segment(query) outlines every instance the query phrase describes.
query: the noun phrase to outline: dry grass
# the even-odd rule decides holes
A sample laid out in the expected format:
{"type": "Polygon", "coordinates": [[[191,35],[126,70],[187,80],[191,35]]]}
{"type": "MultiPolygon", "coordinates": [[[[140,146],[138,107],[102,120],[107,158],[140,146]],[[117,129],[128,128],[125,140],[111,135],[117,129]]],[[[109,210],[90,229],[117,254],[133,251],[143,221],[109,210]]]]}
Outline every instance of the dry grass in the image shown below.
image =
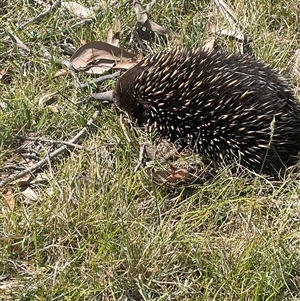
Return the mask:
{"type": "MultiPolygon", "coordinates": [[[[9,186],[14,194],[13,206],[8,207],[3,196],[0,215],[0,300],[220,300],[224,301],[249,300],[295,301],[300,299],[300,233],[300,189],[298,173],[287,175],[284,181],[276,182],[248,176],[235,176],[226,170],[219,172],[215,179],[201,184],[192,183],[179,187],[156,184],[146,170],[133,171],[139,156],[138,135],[124,123],[132,143],[128,142],[119,118],[119,112],[115,107],[103,106],[101,114],[86,137],[80,141],[83,149],[75,149],[58,157],[42,171],[43,180],[38,180],[30,186],[36,197],[24,196],[24,187],[9,186]]],[[[18,0],[4,5],[0,17],[3,36],[0,43],[0,70],[7,70],[6,76],[0,82],[1,99],[0,104],[0,163],[3,167],[23,141],[17,137],[31,135],[57,140],[67,140],[76,134],[96,109],[85,98],[91,91],[76,91],[71,75],[54,79],[53,75],[61,67],[44,59],[41,50],[42,45],[58,57],[62,56],[58,43],[70,42],[78,49],[81,38],[90,41],[104,39],[108,28],[114,24],[115,19],[120,19],[122,26],[122,44],[126,45],[125,39],[136,19],[130,2],[122,1],[113,9],[108,5],[102,7],[103,15],[97,21],[85,26],[70,27],[79,20],[69,15],[63,17],[57,10],[38,24],[32,24],[22,30],[18,30],[16,24],[36,16],[43,9],[32,2],[18,0]],[[42,96],[59,90],[56,100],[57,113],[38,105],[42,96]],[[11,43],[7,31],[17,35],[31,50],[30,54],[11,43]]],[[[284,1],[234,1],[232,6],[251,37],[251,49],[256,56],[267,61],[286,75],[290,73],[293,55],[299,47],[299,5],[284,1]]],[[[156,22],[177,32],[181,43],[186,46],[201,46],[203,40],[209,36],[206,27],[207,20],[224,23],[224,19],[210,1],[162,1],[151,9],[151,16],[156,22]]],[[[237,43],[226,37],[217,37],[217,44],[234,52],[237,43]]],[[[54,145],[38,143],[40,154],[44,153],[54,145]]],[[[79,1],[88,8],[104,1],[79,1]]],[[[97,89],[110,89],[115,83],[109,80],[97,89]]],[[[29,143],[28,149],[38,147],[29,143]]],[[[297,78],[293,78],[293,84],[297,86],[297,78]]]]}

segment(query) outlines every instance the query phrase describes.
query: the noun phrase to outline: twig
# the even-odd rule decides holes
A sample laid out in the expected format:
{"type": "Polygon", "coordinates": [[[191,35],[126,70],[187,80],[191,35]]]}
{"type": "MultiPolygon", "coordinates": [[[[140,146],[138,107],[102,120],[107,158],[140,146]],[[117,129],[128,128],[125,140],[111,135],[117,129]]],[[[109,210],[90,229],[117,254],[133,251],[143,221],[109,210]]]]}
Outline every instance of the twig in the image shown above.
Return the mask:
{"type": "Polygon", "coordinates": [[[152,0],[151,2],[146,5],[146,10],[148,13],[155,4],[156,4],[156,0],[152,0]]]}
{"type": "Polygon", "coordinates": [[[89,97],[97,100],[101,100],[103,104],[104,103],[107,101],[109,103],[110,103],[114,102],[113,93],[113,91],[112,90],[108,91],[99,93],[92,93],[89,97]]]}
{"type": "MultiPolygon", "coordinates": [[[[4,187],[4,186],[12,181],[19,179],[31,173],[45,165],[48,161],[52,159],[64,151],[69,148],[69,145],[63,145],[63,146],[48,154],[40,161],[32,166],[21,172],[17,174],[13,174],[9,176],[5,179],[0,182],[0,188],[4,187]]],[[[89,128],[92,124],[95,118],[99,115],[100,111],[100,110],[97,109],[91,118],[91,119],[88,120],[86,124],[78,134],[74,137],[68,141],[68,144],[73,144],[87,132],[89,128]]]]}
{"type": "Polygon", "coordinates": [[[236,23],[238,23],[238,21],[231,9],[228,6],[223,0],[216,0],[214,1],[217,7],[223,15],[227,20],[229,24],[232,28],[234,28],[236,27],[236,23]]]}
{"type": "MultiPolygon", "coordinates": [[[[64,65],[70,70],[71,74],[73,77],[75,81],[76,86],[78,87],[82,86],[81,85],[80,81],[77,75],[77,73],[75,69],[69,60],[68,60],[64,58],[61,61],[62,64],[64,65]]],[[[59,62],[59,60],[56,61],[59,62]]]]}
{"type": "Polygon", "coordinates": [[[62,144],[72,147],[80,149],[82,149],[82,146],[77,144],[71,143],[66,141],[54,140],[44,138],[36,137],[22,137],[23,139],[33,141],[48,142],[53,144],[57,143],[58,144],[62,144]]]}
{"type": "Polygon", "coordinates": [[[57,0],[59,1],[54,2],[52,6],[48,7],[50,8],[46,10],[41,13],[37,16],[18,26],[19,29],[23,29],[31,23],[32,23],[36,22],[40,20],[51,13],[52,12],[54,12],[57,8],[61,6],[61,0],[57,0]]]}
{"type": "Polygon", "coordinates": [[[234,13],[226,3],[225,1],[221,0],[214,0],[214,1],[216,5],[223,15],[227,20],[232,29],[235,29],[238,33],[243,32],[244,28],[244,27],[242,24],[235,15],[234,13]]]}
{"type": "Polygon", "coordinates": [[[89,24],[93,22],[94,20],[95,22],[95,18],[87,18],[89,19],[84,19],[70,26],[70,28],[74,28],[78,26],[81,26],[89,24]]]}
{"type": "MultiPolygon", "coordinates": [[[[236,16],[231,8],[226,4],[225,0],[214,0],[215,4],[222,14],[226,19],[229,24],[231,32],[229,36],[231,36],[237,39],[237,47],[240,53],[244,54],[244,42],[248,43],[249,39],[244,32],[245,31],[245,27],[239,20],[236,16]]],[[[227,32],[227,36],[228,34],[227,29],[223,30],[221,30],[221,34],[223,31],[227,32]]]]}
{"type": "Polygon", "coordinates": [[[133,2],[134,9],[136,13],[137,18],[137,22],[141,24],[144,24],[148,19],[148,14],[145,8],[141,5],[140,0],[139,2],[138,0],[133,2]]]}
{"type": "Polygon", "coordinates": [[[79,88],[85,88],[91,85],[92,84],[102,82],[109,79],[113,79],[119,76],[120,74],[120,72],[115,72],[115,73],[107,75],[102,76],[94,79],[93,80],[83,84],[80,84],[79,88]]]}

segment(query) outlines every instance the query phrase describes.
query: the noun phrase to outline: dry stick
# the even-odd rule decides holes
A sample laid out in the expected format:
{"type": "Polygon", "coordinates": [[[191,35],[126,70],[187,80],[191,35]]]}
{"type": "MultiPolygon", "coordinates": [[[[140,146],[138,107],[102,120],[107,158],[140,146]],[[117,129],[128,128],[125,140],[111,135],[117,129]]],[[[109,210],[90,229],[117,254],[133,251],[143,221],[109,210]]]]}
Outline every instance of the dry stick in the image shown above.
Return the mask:
{"type": "Polygon", "coordinates": [[[238,40],[244,41],[246,38],[245,34],[243,32],[245,28],[245,26],[241,23],[227,4],[222,0],[215,0],[215,3],[222,14],[226,19],[230,26],[234,31],[233,37],[234,37],[238,40]]]}
{"type": "MultiPolygon", "coordinates": [[[[40,161],[32,166],[21,172],[17,174],[9,175],[6,179],[1,181],[0,184],[0,188],[4,187],[4,186],[12,181],[19,179],[30,173],[31,173],[45,165],[47,162],[64,151],[70,147],[67,145],[63,145],[63,146],[48,154],[40,161]]],[[[101,111],[97,109],[91,118],[77,135],[68,141],[69,144],[73,144],[86,133],[89,128],[92,124],[95,118],[99,115],[100,112],[101,111]]]]}
{"type": "Polygon", "coordinates": [[[146,10],[148,13],[155,4],[156,4],[156,0],[152,0],[151,2],[146,5],[146,10]]]}
{"type": "Polygon", "coordinates": [[[99,93],[92,93],[90,96],[91,98],[99,100],[105,100],[109,102],[113,102],[114,101],[113,96],[113,90],[108,91],[99,93]]]}
{"type": "Polygon", "coordinates": [[[82,146],[77,144],[72,143],[64,141],[48,139],[44,138],[36,137],[22,137],[23,139],[33,141],[48,142],[52,144],[64,144],[68,146],[80,149],[82,149],[82,146]]]}
{"type": "Polygon", "coordinates": [[[238,19],[235,15],[234,13],[226,3],[225,1],[221,0],[214,0],[215,3],[223,15],[227,20],[229,24],[232,28],[236,28],[237,26],[235,25],[238,25],[242,31],[244,28],[244,26],[240,23],[238,19]]]}
{"type": "Polygon", "coordinates": [[[87,18],[89,19],[84,19],[70,26],[70,28],[74,28],[80,26],[86,25],[91,23],[96,20],[93,18],[87,18]]]}
{"type": "Polygon", "coordinates": [[[18,26],[19,29],[23,29],[31,23],[37,22],[38,21],[48,15],[52,12],[56,10],[57,8],[61,6],[61,0],[59,0],[54,3],[53,4],[50,8],[44,11],[37,16],[18,26]]]}
{"type": "Polygon", "coordinates": [[[113,74],[106,75],[93,79],[93,80],[86,83],[82,84],[79,85],[79,88],[85,88],[91,85],[92,84],[98,83],[109,79],[113,79],[119,76],[120,74],[120,72],[116,71],[118,72],[111,73],[113,74]]]}
{"type": "Polygon", "coordinates": [[[148,13],[145,9],[141,4],[140,1],[134,1],[133,3],[134,9],[136,13],[137,18],[137,22],[143,24],[148,20],[148,13]]]}
{"type": "Polygon", "coordinates": [[[248,39],[244,33],[245,28],[235,15],[234,13],[226,3],[224,0],[214,0],[214,1],[218,8],[226,19],[234,33],[231,35],[237,39],[237,46],[240,53],[244,53],[244,44],[245,40],[247,43],[248,39]]]}

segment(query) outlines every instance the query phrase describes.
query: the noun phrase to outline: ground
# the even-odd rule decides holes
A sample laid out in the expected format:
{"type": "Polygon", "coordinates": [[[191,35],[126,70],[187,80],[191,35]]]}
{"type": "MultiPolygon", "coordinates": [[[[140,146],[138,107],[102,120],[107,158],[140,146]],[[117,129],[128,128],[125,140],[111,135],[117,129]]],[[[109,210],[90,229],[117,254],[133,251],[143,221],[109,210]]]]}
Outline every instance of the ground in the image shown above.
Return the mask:
{"type": "MultiPolygon", "coordinates": [[[[30,175],[1,187],[0,238],[0,300],[224,300],[264,300],[293,301],[300,300],[300,175],[296,168],[277,181],[265,177],[231,173],[230,169],[218,170],[211,178],[177,184],[171,181],[164,183],[153,177],[169,166],[158,158],[136,171],[141,141],[152,141],[152,137],[135,128],[114,105],[103,105],[89,99],[90,93],[111,90],[115,83],[115,78],[81,90],[77,87],[71,74],[56,77],[58,70],[68,68],[55,60],[68,59],[84,42],[105,41],[109,28],[120,31],[120,43],[126,50],[131,50],[127,40],[137,19],[132,3],[128,1],[76,1],[97,16],[89,22],[81,24],[82,18],[72,10],[63,8],[61,4],[35,22],[24,24],[49,8],[48,1],[3,1],[0,10],[1,29],[0,54],[0,177],[2,182],[11,174],[27,168],[74,137],[92,117],[98,104],[100,112],[86,133],[70,147],[30,175]],[[44,54],[49,52],[52,60],[44,54]]],[[[286,0],[227,1],[240,24],[239,28],[247,41],[237,41],[229,29],[229,22],[214,1],[164,1],[157,1],[150,10],[149,18],[161,26],[175,33],[146,46],[149,52],[168,47],[202,47],[208,39],[215,38],[214,47],[231,52],[243,50],[267,62],[289,79],[298,99],[300,32],[300,4],[286,0]],[[223,34],[211,32],[217,26],[224,30],[223,34]]],[[[82,83],[95,77],[83,72],[77,75],[82,83]]],[[[171,164],[185,165],[187,158],[182,156],[171,164]]]]}

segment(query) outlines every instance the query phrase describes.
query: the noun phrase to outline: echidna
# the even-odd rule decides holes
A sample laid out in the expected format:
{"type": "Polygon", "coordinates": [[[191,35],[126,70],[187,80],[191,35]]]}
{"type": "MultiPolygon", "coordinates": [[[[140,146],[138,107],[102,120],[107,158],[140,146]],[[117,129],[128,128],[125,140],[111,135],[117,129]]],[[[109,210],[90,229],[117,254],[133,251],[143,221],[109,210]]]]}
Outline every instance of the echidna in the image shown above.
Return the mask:
{"type": "Polygon", "coordinates": [[[178,143],[181,148],[189,147],[196,152],[210,158],[220,165],[238,163],[253,171],[270,173],[280,171],[283,167],[288,166],[296,162],[296,157],[300,149],[300,108],[286,80],[266,64],[247,55],[229,54],[217,51],[207,52],[200,50],[176,50],[164,51],[147,57],[125,73],[117,82],[114,92],[115,101],[121,109],[128,113],[129,117],[138,125],[145,126],[149,131],[156,130],[159,136],[178,143]]]}

